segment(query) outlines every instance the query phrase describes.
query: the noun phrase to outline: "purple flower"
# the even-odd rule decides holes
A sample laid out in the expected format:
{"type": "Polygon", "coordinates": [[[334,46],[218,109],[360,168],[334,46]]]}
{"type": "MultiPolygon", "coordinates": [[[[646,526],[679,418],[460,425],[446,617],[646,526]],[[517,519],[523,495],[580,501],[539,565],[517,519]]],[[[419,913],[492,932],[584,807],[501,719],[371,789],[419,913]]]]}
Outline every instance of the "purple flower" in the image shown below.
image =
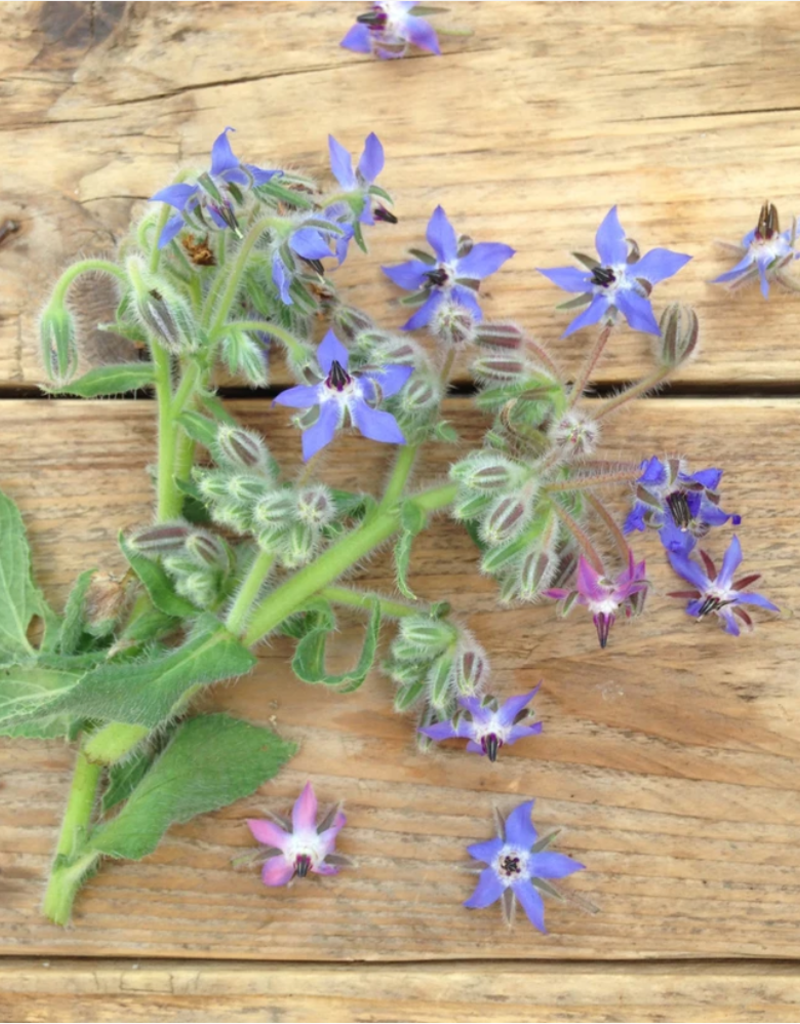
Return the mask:
{"type": "Polygon", "coordinates": [[[636,482],[636,498],[623,526],[623,532],[643,531],[648,527],[658,529],[662,543],[667,550],[687,553],[693,549],[697,538],[705,535],[711,527],[721,525],[730,520],[738,526],[742,517],[720,509],[718,489],[723,470],[711,468],[688,474],[684,460],[673,458],[662,461],[655,456],[641,463],[642,474],[636,482]]]}
{"type": "Polygon", "coordinates": [[[765,203],[762,208],[757,226],[744,236],[738,249],[743,255],[739,262],[730,270],[718,276],[710,283],[729,283],[733,288],[759,278],[762,295],[768,299],[770,279],[780,276],[781,269],[794,259],[800,258],[800,252],[795,251],[796,223],[794,219],[790,230],[780,232],[778,214],[774,204],[765,203]]]}
{"type": "Polygon", "coordinates": [[[393,415],[374,407],[382,398],[391,396],[400,391],[413,371],[413,367],[404,365],[387,365],[380,369],[362,373],[348,373],[349,352],[330,329],[319,347],[317,354],[320,367],[326,376],[314,385],[299,385],[281,393],[274,399],[275,403],[299,409],[318,408],[318,416],[315,422],[303,431],[303,457],[306,462],[331,441],[347,415],[352,423],[364,437],[385,443],[404,444],[405,439],[393,415]]]}
{"type": "Polygon", "coordinates": [[[263,866],[262,879],[265,885],[274,887],[288,884],[295,876],[303,878],[309,874],[332,875],[339,873],[339,865],[349,862],[334,853],[337,835],[347,821],[339,806],[334,807],[317,825],[317,800],[310,782],[304,788],[293,807],[291,821],[275,814],[275,821],[252,819],[246,820],[251,832],[257,841],[267,847],[268,857],[263,866]]]}
{"type": "Polygon", "coordinates": [[[468,738],[467,750],[488,756],[490,761],[495,762],[500,747],[513,745],[517,740],[540,733],[542,729],[541,723],[529,722],[534,712],[526,707],[540,688],[541,683],[529,692],[509,699],[499,706],[496,697],[459,697],[459,703],[464,710],[456,713],[452,721],[440,722],[418,730],[435,741],[453,738],[468,738]]]}
{"type": "Polygon", "coordinates": [[[546,847],[555,839],[556,832],[538,841],[537,831],[530,820],[534,802],[530,800],[518,806],[503,823],[498,822],[500,837],[469,846],[467,850],[470,856],[489,865],[481,872],[474,894],[463,904],[469,909],[482,909],[502,899],[504,915],[509,924],[513,919],[516,901],[520,903],[530,922],[541,932],[546,932],[544,924],[544,906],[541,892],[559,896],[558,890],[545,880],[565,878],[585,867],[565,855],[547,851],[546,847]]]}
{"type": "Polygon", "coordinates": [[[355,24],[340,43],[342,47],[361,53],[373,53],[381,59],[391,59],[405,56],[411,44],[437,55],[441,53],[435,30],[424,18],[411,14],[412,9],[417,5],[416,0],[409,2],[402,0],[382,0],[372,4],[369,11],[358,16],[355,24]]]}
{"type": "Polygon", "coordinates": [[[581,555],[578,564],[576,585],[573,589],[553,588],[545,591],[545,596],[564,601],[564,614],[568,613],[575,602],[587,608],[592,614],[601,648],[606,648],[610,630],[616,620],[617,614],[622,608],[627,617],[641,612],[648,584],[645,578],[645,562],[636,563],[630,549],[628,565],[614,580],[599,572],[581,555]]]}
{"type": "Polygon", "coordinates": [[[272,259],[272,279],[284,305],[294,305],[290,289],[292,283],[298,272],[294,257],[299,257],[320,274],[325,272],[320,260],[333,255],[328,238],[334,238],[337,244],[344,230],[342,226],[324,218],[314,217],[300,222],[274,251],[272,259]]]}
{"type": "MultiPolygon", "coordinates": [[[[329,134],[329,148],[332,172],[341,187],[349,196],[355,205],[361,209],[356,218],[362,223],[373,224],[375,219],[371,201],[372,189],[376,179],[384,168],[384,151],[381,142],[373,131],[367,138],[356,170],[354,171],[350,154],[333,136],[329,134]]],[[[378,219],[396,221],[395,217],[379,205],[377,213],[378,219]]]]}
{"type": "MultiPolygon", "coordinates": [[[[692,257],[661,248],[653,249],[640,259],[635,243],[631,251],[614,206],[605,217],[596,234],[596,248],[601,261],[597,262],[589,257],[582,257],[592,269],[564,267],[538,271],[565,291],[581,293],[587,307],[570,324],[564,333],[564,338],[581,328],[604,320],[613,323],[621,313],[632,329],[660,336],[660,330],[649,300],[652,286],[676,274],[692,257]]],[[[581,304],[579,299],[568,304],[571,309],[581,304]]]]}
{"type": "Polygon", "coordinates": [[[210,172],[202,174],[195,184],[179,183],[168,186],[155,194],[151,200],[165,202],[180,212],[168,220],[159,238],[158,247],[163,248],[180,232],[187,218],[194,216],[204,225],[203,212],[207,213],[215,226],[220,229],[231,228],[238,232],[238,226],[231,198],[242,201],[241,187],[262,185],[281,172],[261,169],[253,165],[240,162],[233,153],[227,135],[234,128],[228,127],[217,138],[212,147],[210,172]]]}
{"type": "Polygon", "coordinates": [[[685,554],[678,552],[669,552],[669,560],[674,570],[692,584],[695,589],[670,593],[671,597],[691,599],[686,609],[688,614],[699,619],[711,613],[718,615],[724,624],[725,631],[737,637],[740,633],[737,617],[749,628],[753,627],[752,619],[741,605],[754,605],[773,611],[780,611],[775,605],[760,594],[750,592],[745,589],[760,578],[760,574],[751,574],[734,581],[733,577],[742,560],[742,552],[738,537],[734,536],[724,556],[721,570],[718,574],[714,563],[704,551],[700,552],[706,570],[685,554]]]}
{"type": "Polygon", "coordinates": [[[475,296],[481,280],[497,271],[516,251],[502,243],[482,243],[472,244],[470,240],[459,240],[442,207],[437,206],[428,224],[426,237],[436,256],[426,261],[415,259],[396,266],[382,268],[385,274],[400,287],[418,293],[417,297],[422,304],[404,326],[405,330],[413,330],[427,325],[438,308],[445,300],[467,309],[478,322],[483,316],[475,296]]]}

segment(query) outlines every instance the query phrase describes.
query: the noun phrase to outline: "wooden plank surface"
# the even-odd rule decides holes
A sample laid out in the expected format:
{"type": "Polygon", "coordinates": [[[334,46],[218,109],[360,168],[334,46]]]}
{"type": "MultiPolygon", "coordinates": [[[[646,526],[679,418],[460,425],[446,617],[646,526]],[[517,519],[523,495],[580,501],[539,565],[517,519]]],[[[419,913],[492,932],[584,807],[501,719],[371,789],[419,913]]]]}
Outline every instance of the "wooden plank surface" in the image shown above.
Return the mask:
{"type": "MultiPolygon", "coordinates": [[[[0,45],[3,146],[0,217],[19,219],[23,230],[0,248],[0,384],[16,386],[38,382],[35,318],[57,272],[77,255],[110,249],[141,202],[167,181],[178,165],[203,163],[219,129],[234,122],[239,149],[253,160],[327,173],[326,136],[329,130],[353,150],[374,129],[385,142],[388,162],[383,182],[397,194],[400,225],[373,231],[371,257],[353,257],[335,277],[345,296],[371,310],[388,325],[402,323],[400,310],[386,306],[397,290],[379,274],[379,264],[398,260],[407,245],[420,241],[431,209],[441,201],[460,228],[481,239],[506,241],[519,253],[486,287],[486,315],[517,318],[544,339],[557,339],[568,321],[552,309],[563,296],[533,269],[564,264],[569,249],[590,247],[601,216],[617,201],[627,229],[646,249],[659,244],[695,254],[695,261],[658,291],[660,303],[681,297],[696,304],[703,323],[703,353],[681,376],[693,383],[798,383],[800,302],[776,289],[767,308],[756,290],[731,299],[705,283],[730,264],[713,248],[715,238],[737,239],[753,226],[764,195],[777,203],[785,221],[800,210],[797,188],[800,7],[793,3],[460,3],[449,20],[473,27],[473,38],[446,42],[446,56],[377,63],[337,48],[356,8],[338,3],[10,3],[3,3],[4,33],[0,45]]],[[[630,378],[640,370],[648,341],[629,332],[600,373],[603,381],[630,378]]],[[[102,315],[102,298],[82,292],[85,322],[102,315]]],[[[584,343],[579,338],[562,343],[569,357],[584,343]]],[[[91,341],[110,356],[108,339],[91,341]]]]}
{"type": "Polygon", "coordinates": [[[213,962],[81,960],[51,961],[22,959],[0,964],[0,1015],[7,1021],[111,1022],[219,1022],[339,1022],[366,1021],[475,1022],[582,1021],[637,1022],[649,1020],[772,1022],[796,1022],[800,1014],[800,967],[792,963],[727,964],[723,963],[603,964],[455,963],[451,964],[344,966],[309,965],[227,964],[213,962]]]}
{"type": "MultiPolygon", "coordinates": [[[[617,633],[605,654],[598,652],[591,622],[577,615],[556,629],[552,606],[497,609],[493,583],[477,574],[475,549],[458,528],[442,519],[415,547],[413,586],[425,598],[448,596],[491,653],[498,692],[509,695],[544,678],[538,709],[547,726],[541,737],[513,748],[495,765],[451,749],[420,756],[413,743],[412,724],[391,711],[391,685],[376,673],[359,692],[346,698],[294,682],[287,666],[290,644],[279,639],[263,649],[256,672],[233,686],[218,688],[206,705],[274,724],[303,747],[282,776],[246,801],[172,830],[155,854],[137,865],[108,863],[79,899],[74,926],[65,931],[43,923],[37,909],[70,774],[73,752],[58,742],[5,742],[2,749],[0,948],[6,953],[322,960],[523,959],[772,956],[800,956],[800,799],[800,701],[796,678],[800,639],[792,614],[797,603],[798,495],[793,465],[800,438],[800,400],[643,402],[636,411],[636,454],[681,449],[699,467],[713,462],[726,468],[725,504],[741,512],[746,566],[765,572],[764,589],[785,611],[781,618],[760,617],[757,634],[734,641],[711,623],[693,626],[664,594],[675,586],[653,536],[641,543],[656,590],[645,617],[617,633]],[[588,865],[569,885],[602,910],[594,917],[570,907],[550,906],[547,939],[524,926],[509,934],[494,911],[468,913],[460,907],[474,884],[464,846],[491,834],[491,806],[506,809],[526,797],[538,797],[538,822],[564,828],[558,847],[588,865]],[[233,871],[230,860],[253,847],[243,819],[285,804],[309,777],[323,800],[344,797],[350,822],[341,843],[359,866],[336,879],[279,891],[264,890],[255,870],[233,871]]],[[[62,599],[69,582],[88,563],[119,569],[115,531],[147,520],[150,494],[145,469],[154,452],[150,402],[0,402],[0,422],[6,454],[2,486],[19,501],[31,530],[37,573],[48,595],[62,599]]],[[[324,470],[343,484],[379,483],[384,463],[381,447],[352,438],[338,442],[324,470]]],[[[290,458],[298,445],[284,411],[252,400],[234,405],[247,422],[269,433],[280,456],[290,458]]],[[[465,400],[453,400],[449,412],[468,443],[480,429],[465,400]]],[[[421,483],[441,476],[447,449],[438,447],[420,466],[421,483]]],[[[621,417],[608,426],[608,449],[632,451],[621,417]]],[[[369,567],[376,586],[391,586],[391,562],[383,555],[369,567]]],[[[343,619],[341,654],[353,647],[360,625],[343,619]]]]}

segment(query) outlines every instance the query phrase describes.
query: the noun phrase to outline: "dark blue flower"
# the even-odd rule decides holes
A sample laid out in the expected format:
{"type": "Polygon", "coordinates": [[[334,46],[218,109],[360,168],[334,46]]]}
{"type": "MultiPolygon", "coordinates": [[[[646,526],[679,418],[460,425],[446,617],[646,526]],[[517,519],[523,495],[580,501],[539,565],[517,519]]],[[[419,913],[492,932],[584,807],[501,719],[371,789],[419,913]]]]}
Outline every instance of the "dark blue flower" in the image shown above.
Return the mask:
{"type": "Polygon", "coordinates": [[[518,806],[503,823],[502,834],[497,838],[469,846],[467,850],[471,857],[490,865],[481,872],[474,894],[463,904],[469,909],[482,909],[502,899],[504,914],[510,923],[512,919],[516,900],[520,903],[530,922],[541,932],[546,932],[544,921],[544,907],[541,890],[553,894],[554,888],[544,880],[565,878],[585,867],[565,855],[547,851],[546,847],[555,837],[555,833],[540,840],[530,818],[534,802],[530,800],[518,806]]]}
{"type": "Polygon", "coordinates": [[[410,13],[417,4],[416,0],[382,0],[372,4],[369,11],[357,17],[356,22],[341,41],[340,46],[356,52],[374,54],[382,59],[391,59],[405,56],[411,44],[437,55],[441,53],[435,29],[423,18],[410,13]]]}
{"type": "Polygon", "coordinates": [[[794,259],[800,258],[800,252],[795,251],[796,223],[793,219],[791,229],[780,233],[777,209],[773,204],[765,203],[762,208],[757,226],[743,237],[739,250],[743,255],[737,264],[730,270],[718,276],[710,283],[727,283],[733,287],[753,281],[758,277],[763,297],[768,299],[770,278],[780,277],[780,270],[794,259]]]}
{"type": "Polygon", "coordinates": [[[316,385],[299,385],[283,392],[276,397],[275,403],[299,409],[318,408],[317,420],[303,431],[303,457],[306,462],[333,440],[336,432],[344,423],[345,413],[363,436],[381,442],[404,445],[405,439],[393,415],[374,406],[383,398],[392,396],[400,391],[413,371],[413,366],[387,365],[380,369],[361,374],[348,372],[349,352],[330,329],[319,347],[317,354],[320,367],[325,376],[316,385]]]}
{"type": "Polygon", "coordinates": [[[587,307],[568,326],[563,336],[568,336],[579,329],[605,319],[614,323],[620,313],[633,329],[660,336],[659,325],[655,318],[649,298],[653,286],[678,272],[692,257],[661,248],[653,249],[640,259],[636,248],[631,252],[615,206],[606,215],[596,234],[596,247],[600,259],[598,263],[586,256],[587,262],[594,264],[590,270],[567,267],[538,270],[560,288],[570,292],[582,293],[587,307]]]}
{"type": "Polygon", "coordinates": [[[778,612],[778,608],[766,598],[759,594],[750,592],[745,589],[760,578],[760,574],[753,574],[734,580],[734,575],[742,560],[742,553],[739,540],[735,535],[724,556],[721,570],[717,573],[714,563],[704,551],[700,552],[706,570],[683,552],[669,552],[669,559],[673,569],[693,586],[692,590],[673,592],[668,596],[690,599],[686,608],[687,614],[699,619],[711,613],[715,614],[722,620],[726,632],[738,636],[740,632],[737,617],[749,628],[754,624],[742,605],[752,605],[778,612]]]}
{"type": "Polygon", "coordinates": [[[710,528],[730,521],[738,526],[742,517],[723,511],[719,506],[718,488],[723,473],[721,469],[710,468],[691,474],[687,472],[685,461],[678,459],[661,460],[654,456],[641,463],[642,474],[636,482],[636,498],[623,526],[623,532],[643,531],[648,527],[659,530],[662,543],[667,550],[687,553],[693,549],[697,538],[705,535],[710,528]]]}
{"type": "Polygon", "coordinates": [[[539,690],[539,685],[525,694],[513,697],[498,705],[497,698],[472,696],[460,698],[459,703],[464,710],[456,714],[452,721],[441,722],[419,729],[420,732],[437,741],[453,738],[468,738],[467,750],[488,756],[490,761],[495,762],[500,747],[513,745],[517,740],[540,733],[543,725],[531,721],[533,712],[525,707],[539,690]]]}
{"type": "Polygon", "coordinates": [[[406,323],[404,329],[413,330],[427,325],[439,307],[445,300],[467,309],[478,322],[483,316],[475,296],[481,280],[497,271],[515,252],[510,246],[499,243],[460,243],[442,207],[437,206],[428,224],[426,238],[436,256],[428,262],[416,259],[395,266],[382,268],[385,274],[397,285],[412,292],[417,292],[422,305],[406,323]]]}
{"type": "Polygon", "coordinates": [[[272,258],[272,270],[273,282],[279,293],[282,302],[286,305],[293,305],[290,289],[292,282],[299,271],[294,257],[299,257],[322,274],[323,269],[319,261],[333,255],[330,240],[335,240],[338,253],[341,238],[347,233],[344,226],[326,218],[312,217],[298,223],[284,240],[275,248],[272,258]]]}
{"type": "Polygon", "coordinates": [[[158,247],[163,248],[180,232],[188,216],[207,214],[218,229],[238,228],[231,197],[252,185],[262,185],[281,172],[276,170],[263,170],[251,164],[245,164],[238,160],[233,153],[227,135],[234,128],[228,127],[217,137],[212,148],[210,173],[201,175],[195,184],[181,183],[168,186],[155,194],[151,200],[165,202],[180,212],[168,220],[159,238],[158,247]]]}

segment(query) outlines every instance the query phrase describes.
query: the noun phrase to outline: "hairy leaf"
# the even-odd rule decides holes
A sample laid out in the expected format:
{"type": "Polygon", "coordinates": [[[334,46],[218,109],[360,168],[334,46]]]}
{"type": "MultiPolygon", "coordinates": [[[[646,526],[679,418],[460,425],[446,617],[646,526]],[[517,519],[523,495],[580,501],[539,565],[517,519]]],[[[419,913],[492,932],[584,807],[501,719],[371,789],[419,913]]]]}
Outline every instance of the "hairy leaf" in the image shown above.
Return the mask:
{"type": "Polygon", "coordinates": [[[21,516],[13,501],[0,492],[0,665],[11,665],[31,659],[36,655],[26,636],[32,619],[36,615],[44,619],[50,635],[57,618],[47,605],[42,594],[35,586],[31,577],[30,552],[21,516]]]}
{"type": "Polygon", "coordinates": [[[85,597],[95,571],[91,569],[80,574],[70,592],[65,609],[59,637],[59,649],[64,654],[69,655],[77,653],[84,632],[84,625],[85,621],[84,604],[85,597]]]}
{"type": "Polygon", "coordinates": [[[118,858],[140,859],[153,851],[167,828],[173,823],[183,823],[197,815],[218,809],[252,793],[266,780],[272,778],[296,751],[296,745],[284,740],[270,730],[219,714],[195,718],[180,726],[171,742],[132,793],[118,815],[95,830],[89,842],[90,849],[118,858]]]}
{"type": "Polygon", "coordinates": [[[90,398],[122,394],[148,387],[154,383],[154,370],[152,364],[146,362],[103,366],[92,369],[85,374],[61,388],[49,389],[50,393],[75,395],[79,397],[90,398]]]}
{"type": "Polygon", "coordinates": [[[298,642],[292,664],[295,674],[303,681],[309,683],[319,683],[340,688],[342,692],[351,692],[361,686],[374,662],[377,647],[381,618],[379,601],[374,601],[366,630],[364,642],[358,663],[351,671],[336,675],[327,673],[325,666],[325,655],[327,639],[332,631],[332,615],[327,620],[323,615],[321,624],[307,632],[298,642]]]}
{"type": "Polygon", "coordinates": [[[396,584],[399,590],[408,600],[415,600],[416,596],[408,585],[407,579],[413,542],[417,535],[424,529],[427,522],[427,514],[413,502],[407,501],[401,506],[401,515],[402,533],[395,547],[396,584]]]}
{"type": "Polygon", "coordinates": [[[193,618],[201,613],[191,602],[177,594],[170,578],[161,565],[134,551],[121,533],[119,539],[120,548],[133,569],[147,591],[155,607],[166,615],[182,618],[193,618]]]}
{"type": "Polygon", "coordinates": [[[50,738],[70,735],[74,716],[66,714],[55,714],[49,709],[55,698],[73,688],[84,673],[80,670],[69,671],[43,667],[35,664],[0,669],[0,735],[13,737],[50,738]]]}

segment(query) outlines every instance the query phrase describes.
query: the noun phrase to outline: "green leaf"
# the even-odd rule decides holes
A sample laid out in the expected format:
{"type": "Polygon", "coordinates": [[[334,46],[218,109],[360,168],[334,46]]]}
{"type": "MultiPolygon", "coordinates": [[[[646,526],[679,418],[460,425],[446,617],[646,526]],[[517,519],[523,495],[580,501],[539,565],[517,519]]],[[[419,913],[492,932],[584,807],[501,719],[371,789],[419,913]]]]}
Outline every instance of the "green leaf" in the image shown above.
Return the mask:
{"type": "Polygon", "coordinates": [[[371,194],[376,195],[384,199],[391,205],[393,205],[393,200],[390,194],[382,188],[374,184],[369,187],[368,192],[371,194]]]}
{"type": "Polygon", "coordinates": [[[265,781],[273,777],[298,748],[271,731],[221,714],[196,717],[181,726],[168,746],[132,793],[118,816],[96,828],[89,841],[89,849],[114,857],[138,860],[155,850],[163,834],[172,823],[184,823],[197,815],[215,810],[251,794],[265,781]]]}
{"type": "Polygon", "coordinates": [[[59,636],[58,647],[63,654],[70,655],[77,653],[84,634],[84,599],[95,571],[91,569],[80,574],[70,592],[64,612],[64,617],[59,636]]]}
{"type": "Polygon", "coordinates": [[[102,809],[103,815],[128,798],[140,783],[159,755],[165,748],[179,726],[171,725],[150,737],[125,759],[114,764],[109,768],[108,783],[102,797],[102,809]]]}
{"type": "Polygon", "coordinates": [[[50,713],[68,713],[73,717],[95,718],[103,721],[143,725],[153,729],[182,710],[187,691],[250,672],[257,659],[212,615],[204,614],[197,621],[195,630],[182,646],[167,652],[159,652],[142,662],[106,662],[87,674],[73,687],[48,706],[50,713]]]}
{"type": "Polygon", "coordinates": [[[161,565],[134,551],[120,532],[119,539],[120,548],[146,590],[155,607],[166,615],[182,618],[194,618],[201,612],[191,602],[177,594],[170,578],[161,565]]]}
{"type": "Polygon", "coordinates": [[[217,437],[217,424],[214,420],[195,412],[187,411],[178,416],[178,421],[188,436],[193,440],[201,444],[209,450],[217,437]]]}
{"type": "Polygon", "coordinates": [[[155,608],[150,608],[127,625],[120,637],[121,641],[136,644],[145,643],[167,635],[175,631],[180,624],[180,619],[167,615],[155,608]]]}
{"type": "Polygon", "coordinates": [[[227,411],[223,403],[215,395],[209,394],[201,396],[201,403],[213,418],[218,422],[225,423],[232,426],[240,426],[235,417],[227,411]]]}
{"type": "Polygon", "coordinates": [[[332,631],[331,621],[333,616],[312,629],[298,642],[292,662],[293,670],[301,681],[314,684],[319,683],[339,688],[343,692],[352,692],[362,685],[374,661],[376,652],[381,619],[379,602],[374,600],[361,653],[358,663],[351,671],[337,675],[328,674],[325,669],[325,652],[327,639],[332,631]]]}
{"type": "Polygon", "coordinates": [[[51,632],[56,617],[33,582],[31,576],[30,552],[21,516],[14,502],[0,492],[0,665],[12,665],[32,659],[36,654],[26,636],[32,619],[37,615],[44,619],[51,632]]]}
{"type": "Polygon", "coordinates": [[[145,362],[97,367],[61,388],[47,388],[49,393],[62,395],[67,394],[85,398],[90,398],[122,394],[146,388],[154,383],[154,370],[152,364],[145,362]]]}
{"type": "Polygon", "coordinates": [[[0,735],[15,737],[50,738],[69,735],[73,716],[46,712],[55,697],[72,689],[83,674],[82,670],[74,672],[46,668],[34,664],[0,669],[0,735]]]}
{"type": "Polygon", "coordinates": [[[399,590],[408,600],[416,600],[416,596],[408,585],[407,576],[410,564],[410,558],[414,539],[425,528],[427,521],[427,514],[412,501],[405,501],[401,507],[401,517],[402,533],[395,547],[396,582],[399,590]]]}

